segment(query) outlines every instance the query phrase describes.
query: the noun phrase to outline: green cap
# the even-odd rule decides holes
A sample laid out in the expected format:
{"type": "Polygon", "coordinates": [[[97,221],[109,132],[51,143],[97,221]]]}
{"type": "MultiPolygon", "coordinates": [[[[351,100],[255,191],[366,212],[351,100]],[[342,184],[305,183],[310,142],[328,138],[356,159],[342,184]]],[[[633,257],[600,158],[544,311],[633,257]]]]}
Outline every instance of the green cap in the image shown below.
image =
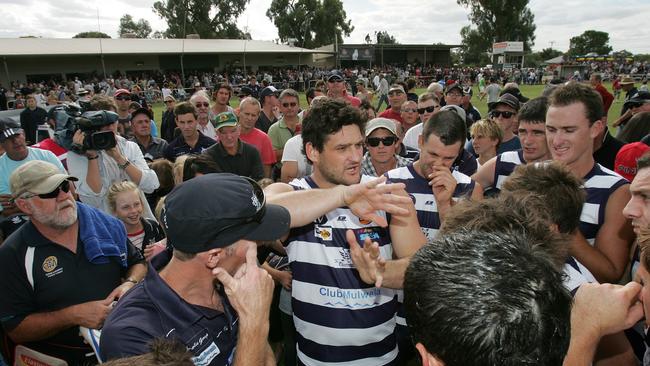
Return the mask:
{"type": "Polygon", "coordinates": [[[237,126],[238,122],[236,115],[232,112],[228,111],[229,112],[222,112],[215,116],[213,123],[215,127],[217,130],[223,127],[232,127],[237,126]]]}

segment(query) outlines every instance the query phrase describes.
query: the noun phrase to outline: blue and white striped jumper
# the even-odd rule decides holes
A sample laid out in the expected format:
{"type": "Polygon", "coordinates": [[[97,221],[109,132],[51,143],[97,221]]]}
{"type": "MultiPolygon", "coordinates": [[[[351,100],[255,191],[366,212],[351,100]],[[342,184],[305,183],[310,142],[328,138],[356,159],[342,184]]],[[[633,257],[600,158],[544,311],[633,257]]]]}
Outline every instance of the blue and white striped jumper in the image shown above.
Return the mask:
{"type": "MultiPolygon", "coordinates": [[[[394,290],[367,285],[361,279],[352,262],[345,231],[352,228],[361,246],[366,236],[379,243],[382,257],[392,259],[392,250],[388,229],[358,218],[346,207],[330,211],[310,224],[291,230],[285,243],[293,276],[292,287],[292,297],[293,317],[296,329],[297,351],[299,364],[313,365],[360,366],[393,365],[398,353],[395,330],[397,303],[394,290]]],[[[310,176],[289,183],[297,190],[318,188],[310,176]]]]}
{"type": "Polygon", "coordinates": [[[495,166],[493,189],[500,191],[501,188],[506,179],[511,175],[517,166],[527,164],[523,156],[523,150],[517,150],[515,151],[508,151],[498,155],[495,166]]]}

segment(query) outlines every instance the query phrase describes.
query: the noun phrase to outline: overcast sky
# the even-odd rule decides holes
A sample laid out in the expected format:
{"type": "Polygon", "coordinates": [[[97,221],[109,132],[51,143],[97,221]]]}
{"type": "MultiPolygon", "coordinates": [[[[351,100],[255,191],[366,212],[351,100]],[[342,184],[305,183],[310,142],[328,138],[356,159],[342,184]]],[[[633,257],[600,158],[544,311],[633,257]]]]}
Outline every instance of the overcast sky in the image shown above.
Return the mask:
{"type": "MultiPolygon", "coordinates": [[[[565,52],[568,48],[570,38],[590,28],[610,33],[610,45],[616,50],[626,49],[634,53],[650,53],[650,29],[647,25],[650,14],[650,0],[564,0],[560,1],[530,0],[530,7],[534,14],[537,27],[534,49],[539,50],[552,46],[565,52]]],[[[53,1],[31,0],[0,0],[2,19],[0,23],[0,37],[14,37],[33,35],[48,38],[68,38],[80,32],[99,29],[112,37],[116,37],[120,17],[127,12],[137,19],[147,19],[154,30],[166,30],[166,24],[152,10],[153,0],[61,0],[53,1]]],[[[469,23],[466,10],[458,5],[455,0],[343,0],[344,8],[355,29],[351,35],[345,39],[345,43],[362,43],[366,34],[379,30],[389,31],[400,43],[430,44],[440,42],[450,44],[461,44],[460,29],[469,23]]],[[[265,15],[271,0],[250,0],[247,10],[237,19],[240,29],[247,27],[254,40],[271,40],[278,37],[276,28],[265,15]]]]}

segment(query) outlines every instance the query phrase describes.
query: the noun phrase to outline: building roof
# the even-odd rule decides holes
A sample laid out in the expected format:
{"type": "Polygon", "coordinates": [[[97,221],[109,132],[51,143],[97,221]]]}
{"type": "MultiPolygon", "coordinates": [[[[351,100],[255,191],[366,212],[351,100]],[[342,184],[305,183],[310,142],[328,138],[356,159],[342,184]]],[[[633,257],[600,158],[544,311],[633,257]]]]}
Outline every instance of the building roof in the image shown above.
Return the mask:
{"type": "Polygon", "coordinates": [[[28,56],[55,55],[146,54],[178,54],[183,53],[187,54],[226,53],[277,53],[295,54],[332,53],[325,50],[314,50],[278,44],[268,41],[229,39],[109,39],[87,38],[65,39],[31,38],[0,38],[0,56],[28,56]]]}
{"type": "Polygon", "coordinates": [[[357,48],[370,47],[387,49],[404,50],[419,50],[423,49],[436,50],[443,50],[447,51],[452,48],[458,48],[463,46],[461,45],[432,44],[342,44],[338,47],[353,48],[359,47],[357,48]]]}

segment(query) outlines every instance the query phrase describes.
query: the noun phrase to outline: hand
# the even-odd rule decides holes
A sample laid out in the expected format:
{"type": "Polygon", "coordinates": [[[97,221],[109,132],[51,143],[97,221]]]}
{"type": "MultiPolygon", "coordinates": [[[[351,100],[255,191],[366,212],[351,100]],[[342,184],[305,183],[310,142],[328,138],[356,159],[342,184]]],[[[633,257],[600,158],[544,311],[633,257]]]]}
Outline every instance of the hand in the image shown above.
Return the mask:
{"type": "Polygon", "coordinates": [[[285,290],[290,291],[291,291],[292,283],[292,273],[288,271],[280,271],[277,276],[278,278],[278,282],[282,285],[285,290]]]}
{"type": "Polygon", "coordinates": [[[230,302],[240,317],[240,321],[248,326],[258,326],[268,321],[270,306],[273,294],[274,282],[270,275],[263,269],[257,266],[257,251],[255,245],[251,243],[246,252],[246,262],[238,268],[234,276],[231,276],[225,269],[218,267],[213,269],[213,273],[223,285],[227,296],[230,302]]]}
{"type": "Polygon", "coordinates": [[[624,286],[609,284],[602,284],[588,283],[580,286],[574,298],[574,304],[571,311],[571,327],[572,337],[576,335],[596,337],[597,340],[602,336],[615,333],[631,327],[643,317],[644,313],[643,306],[638,300],[638,296],[642,288],[640,284],[633,281],[624,286]]]}
{"type": "Polygon", "coordinates": [[[346,230],[346,237],[350,248],[350,252],[352,260],[363,282],[370,284],[374,284],[375,287],[381,287],[383,279],[383,275],[385,268],[386,262],[384,258],[380,256],[379,246],[377,242],[372,242],[368,237],[364,241],[364,247],[361,248],[356,239],[355,233],[351,230],[346,230]]]}
{"type": "Polygon", "coordinates": [[[113,299],[110,294],[106,299],[96,301],[92,301],[74,305],[70,309],[77,325],[86,327],[92,329],[100,329],[112,308],[113,299]]]}
{"type": "Polygon", "coordinates": [[[136,285],[133,282],[127,281],[125,282],[124,282],[118,286],[109,294],[108,298],[112,299],[112,301],[116,301],[120,299],[125,293],[133,287],[136,285]]]}
{"type": "Polygon", "coordinates": [[[414,205],[410,198],[405,192],[403,183],[385,184],[379,185],[386,181],[386,177],[383,176],[365,183],[361,183],[343,187],[343,201],[352,211],[357,216],[364,219],[370,220],[385,228],[388,224],[385,218],[377,214],[377,210],[382,210],[393,215],[399,215],[404,216],[409,215],[408,205],[414,205]]]}
{"type": "Polygon", "coordinates": [[[165,237],[164,239],[152,244],[145,247],[144,252],[144,256],[147,261],[150,261],[151,259],[152,258],[166,249],[166,243],[167,241],[165,237]]]}
{"type": "Polygon", "coordinates": [[[117,146],[113,147],[113,148],[105,150],[106,154],[115,160],[120,165],[125,163],[127,159],[123,156],[117,146]]]}
{"type": "Polygon", "coordinates": [[[4,211],[5,210],[14,209],[15,205],[12,200],[12,195],[10,194],[0,194],[0,205],[2,205],[4,211]]]}
{"type": "Polygon", "coordinates": [[[434,196],[439,207],[442,206],[449,205],[457,184],[456,180],[453,176],[450,169],[448,167],[438,166],[433,168],[433,172],[428,177],[430,180],[429,185],[431,186],[434,196]]]}
{"type": "Polygon", "coordinates": [[[74,133],[73,138],[73,142],[74,144],[83,145],[83,142],[85,138],[85,133],[79,129],[74,133]]]}

